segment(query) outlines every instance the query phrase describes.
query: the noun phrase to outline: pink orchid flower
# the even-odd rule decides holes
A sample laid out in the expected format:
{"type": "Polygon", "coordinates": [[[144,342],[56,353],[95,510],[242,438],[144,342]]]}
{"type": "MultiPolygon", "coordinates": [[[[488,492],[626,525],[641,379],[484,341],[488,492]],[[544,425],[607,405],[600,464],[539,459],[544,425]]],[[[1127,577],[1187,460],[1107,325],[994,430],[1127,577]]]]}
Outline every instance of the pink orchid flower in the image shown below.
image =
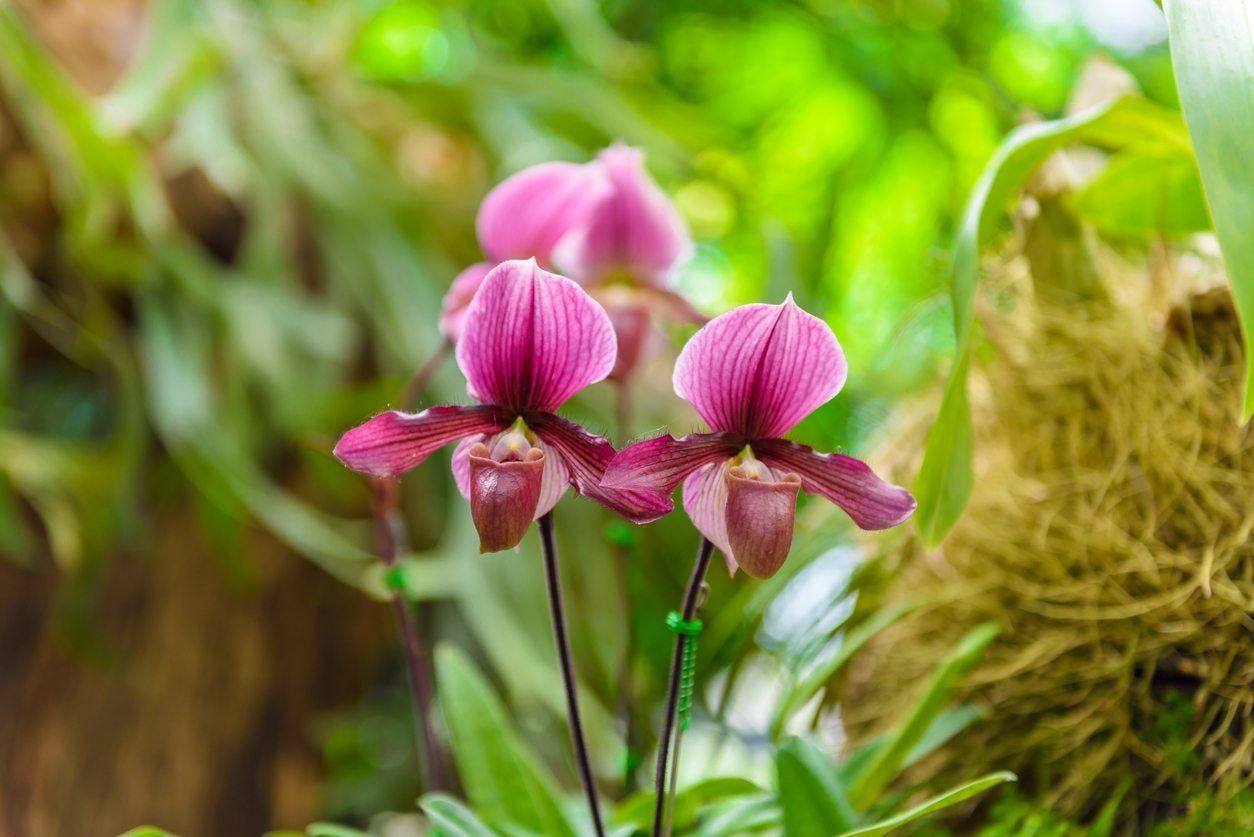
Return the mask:
{"type": "Polygon", "coordinates": [[[790,296],[780,305],[750,304],[716,318],[697,332],[680,353],[672,378],[676,394],[689,401],[714,431],[677,439],[665,434],[627,447],[610,464],[601,483],[607,487],[668,494],[683,480],[683,505],[698,530],[722,551],[731,571],[738,565],[755,578],[769,578],[780,568],[791,546],[796,499],[800,490],[821,495],[840,507],[863,529],[884,529],[906,520],[917,505],[907,490],[880,480],[865,463],[845,455],[820,453],[781,438],[810,413],[840,392],[846,377],[846,361],[834,334],[824,322],[799,308],[790,296]]]}
{"type": "MultiPolygon", "coordinates": [[[[555,266],[584,286],[605,307],[614,326],[618,347],[617,362],[609,377],[624,380],[648,351],[656,333],[652,326],[652,315],[676,321],[705,322],[705,318],[671,287],[675,268],[691,255],[693,244],[681,216],[645,170],[640,150],[615,144],[587,164],[547,163],[525,169],[497,186],[486,198],[476,221],[480,243],[489,259],[534,257],[544,266],[555,266]]],[[[458,314],[473,296],[477,277],[480,281],[490,265],[480,262],[460,274],[446,296],[441,321],[442,332],[453,341],[457,340],[458,314]]]]}
{"type": "Polygon", "coordinates": [[[555,414],[556,410],[579,390],[606,377],[615,362],[614,334],[607,315],[575,282],[541,269],[534,260],[503,262],[486,275],[466,314],[455,358],[467,380],[468,393],[481,404],[470,406],[436,406],[416,414],[388,411],[345,433],[333,452],[347,467],[378,477],[393,477],[412,469],[437,449],[457,440],[452,467],[459,488],[469,501],[482,552],[497,551],[516,547],[532,521],[550,511],[569,486],[636,522],[652,521],[669,511],[670,502],[646,492],[602,488],[599,482],[615,451],[608,441],[555,414]]]}

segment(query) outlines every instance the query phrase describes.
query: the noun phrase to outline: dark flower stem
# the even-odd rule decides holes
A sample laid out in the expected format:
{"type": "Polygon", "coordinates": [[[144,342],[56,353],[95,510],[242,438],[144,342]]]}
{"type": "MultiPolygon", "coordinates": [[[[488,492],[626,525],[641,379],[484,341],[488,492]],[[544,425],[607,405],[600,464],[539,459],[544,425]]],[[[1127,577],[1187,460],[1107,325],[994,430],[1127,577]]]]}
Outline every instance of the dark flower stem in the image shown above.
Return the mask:
{"type": "MultiPolygon", "coordinates": [[[[424,787],[432,791],[449,788],[441,747],[432,724],[431,714],[432,696],[434,691],[430,660],[423,634],[402,592],[394,589],[390,598],[406,662],[413,701],[412,705],[423,771],[424,787]]],[[[377,548],[382,563],[390,570],[396,566],[398,557],[406,542],[404,522],[398,510],[399,485],[395,479],[377,479],[373,482],[377,548]]]]}
{"type": "MultiPolygon", "coordinates": [[[[676,724],[684,650],[688,637],[682,633],[677,633],[669,679],[667,699],[656,767],[653,837],[660,837],[663,833],[664,814],[667,808],[667,768],[671,742],[676,724]]],[[[681,614],[684,621],[692,621],[699,607],[704,580],[715,545],[702,536],[697,555],[685,594],[681,614]]],[[[677,762],[670,770],[677,772],[678,766],[677,762]]]]}
{"type": "Polygon", "coordinates": [[[563,603],[551,513],[546,513],[536,521],[540,539],[554,636],[565,689],[568,719],[574,754],[581,782],[587,798],[595,832],[598,837],[604,837],[605,832],[600,809],[594,775],[592,771],[579,710],[576,680],[563,603]]]}
{"type": "MultiPolygon", "coordinates": [[[[406,660],[424,790],[445,790],[450,788],[449,777],[441,745],[436,735],[431,716],[434,691],[434,674],[430,662],[429,644],[422,628],[424,620],[415,617],[402,591],[393,589],[391,599],[398,635],[406,660]]],[[[377,550],[381,561],[390,572],[396,565],[399,555],[408,548],[409,539],[404,519],[400,512],[400,485],[398,479],[373,479],[373,498],[372,509],[375,520],[377,550]]],[[[452,344],[445,339],[408,381],[399,398],[399,407],[406,410],[418,399],[447,356],[452,344]]]]}

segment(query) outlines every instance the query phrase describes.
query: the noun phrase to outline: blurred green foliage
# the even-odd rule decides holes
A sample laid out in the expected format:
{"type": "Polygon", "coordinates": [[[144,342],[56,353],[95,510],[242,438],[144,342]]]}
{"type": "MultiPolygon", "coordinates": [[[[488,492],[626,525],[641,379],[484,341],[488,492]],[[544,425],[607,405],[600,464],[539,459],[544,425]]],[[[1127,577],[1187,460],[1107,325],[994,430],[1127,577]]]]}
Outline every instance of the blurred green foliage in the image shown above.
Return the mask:
{"type": "MultiPolygon", "coordinates": [[[[729,1],[547,0],[456,2],[173,0],[153,5],[136,59],[108,93],[92,98],[70,79],[15,8],[0,8],[0,84],[7,114],[48,182],[7,165],[0,176],[0,551],[22,560],[46,551],[81,578],[125,546],[142,546],[154,514],[187,501],[228,571],[248,578],[239,532],[254,524],[370,596],[384,594],[383,574],[371,555],[367,486],[328,455],[339,431],[390,404],[408,376],[435,350],[438,299],[459,268],[479,258],[472,225],[478,201],[502,176],[544,159],[583,159],[616,139],[646,148],[651,169],[681,208],[700,244],[679,286],[708,312],[790,292],[833,325],[851,359],[850,390],[802,425],[797,437],[825,449],[858,447],[898,399],[931,382],[953,339],[946,253],[966,197],[1006,132],[1023,118],[1060,116],[1090,58],[1100,53],[1132,74],[1152,101],[1175,104],[1169,63],[1151,3],[1126,0],[1122,23],[1096,15],[1083,4],[999,0],[729,1]]],[[[762,585],[714,574],[701,651],[702,705],[693,735],[761,782],[774,770],[761,724],[739,716],[771,680],[792,681],[775,739],[857,647],[855,558],[836,546],[845,531],[831,514],[806,515],[785,571],[762,585]]],[[[557,513],[592,749],[608,782],[646,757],[670,641],[662,623],[682,587],[695,537],[682,515],[628,535],[604,513],[573,497],[557,513]],[[629,752],[614,718],[623,672],[634,673],[637,739],[629,752]]],[[[433,609],[435,629],[485,662],[535,756],[572,786],[535,546],[528,540],[519,555],[475,556],[473,531],[440,455],[404,480],[414,551],[401,565],[407,594],[433,609]]],[[[390,694],[329,732],[330,815],[362,820],[371,806],[409,807],[411,767],[374,730],[403,711],[390,694]]],[[[638,429],[692,422],[652,377],[639,383],[638,429]]],[[[592,391],[570,406],[575,417],[622,440],[608,391],[592,391]]],[[[463,399],[460,376],[447,364],[428,389],[426,402],[463,399]]]]}

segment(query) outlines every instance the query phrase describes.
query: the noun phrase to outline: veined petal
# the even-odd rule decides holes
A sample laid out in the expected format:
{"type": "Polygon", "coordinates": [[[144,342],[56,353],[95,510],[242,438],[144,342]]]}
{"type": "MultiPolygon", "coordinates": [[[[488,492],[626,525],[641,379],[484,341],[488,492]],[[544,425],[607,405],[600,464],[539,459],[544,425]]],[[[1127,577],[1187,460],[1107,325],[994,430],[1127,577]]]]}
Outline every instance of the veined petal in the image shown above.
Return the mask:
{"type": "Polygon", "coordinates": [[[726,513],[728,494],[724,472],[730,459],[706,464],[688,476],[684,481],[682,495],[684,508],[695,527],[721,551],[730,574],[735,574],[737,566],[732,555],[726,524],[726,513]]]}
{"type": "Polygon", "coordinates": [[[479,406],[437,406],[416,414],[393,411],[383,413],[346,432],[336,445],[333,452],[346,466],[354,470],[380,477],[397,476],[420,464],[431,452],[453,441],[494,431],[508,425],[510,418],[509,414],[492,405],[479,406]]]}
{"type": "Polygon", "coordinates": [[[799,308],[790,295],[781,305],[749,304],[711,320],[691,338],[678,357],[672,377],[676,393],[690,402],[713,429],[740,433],[752,439],[780,437],[815,409],[836,395],[846,378],[846,360],[833,332],[823,321],[799,308]]]}
{"type": "Polygon", "coordinates": [[[532,166],[509,177],[490,192],[481,205],[476,221],[477,232],[482,249],[491,261],[534,258],[543,265],[551,266],[553,247],[578,224],[583,223],[589,211],[611,189],[605,174],[590,166],[564,162],[551,162],[532,166]]]}
{"type": "MultiPolygon", "coordinates": [[[[535,446],[545,454],[543,471],[541,479],[540,494],[534,517],[538,518],[551,511],[569,487],[570,478],[561,456],[557,454],[541,440],[537,440],[535,446]]],[[[484,435],[466,438],[458,443],[451,460],[451,468],[456,486],[466,500],[470,501],[470,477],[469,450],[475,443],[486,441],[489,437],[484,435]]]]}
{"type": "Polygon", "coordinates": [[[537,267],[535,260],[503,262],[488,273],[471,303],[456,350],[456,359],[468,382],[468,392],[478,400],[518,410],[553,411],[582,388],[605,378],[614,366],[616,354],[614,329],[604,310],[575,282],[537,267]]]}
{"type": "Polygon", "coordinates": [[[684,478],[706,464],[730,458],[743,446],[743,442],[730,434],[722,433],[693,434],[677,439],[669,435],[663,435],[631,444],[616,455],[609,465],[601,482],[602,486],[613,488],[627,488],[665,494],[669,495],[684,478]]]}
{"type": "Polygon", "coordinates": [[[586,222],[577,227],[554,250],[554,261],[585,285],[597,282],[614,273],[626,271],[637,283],[659,285],[664,283],[675,266],[688,257],[692,249],[692,241],[682,218],[674,206],[645,170],[642,151],[622,145],[615,145],[600,153],[591,167],[603,172],[611,187],[590,210],[586,222]]]}
{"type": "Polygon", "coordinates": [[[454,343],[459,339],[468,308],[483,280],[494,266],[488,262],[479,262],[469,266],[456,276],[443,297],[438,326],[440,333],[454,343]]]}
{"type": "Polygon", "coordinates": [[[669,496],[647,491],[602,487],[601,482],[608,465],[616,454],[609,441],[588,431],[576,424],[549,413],[532,413],[524,417],[528,426],[547,445],[547,449],[559,454],[570,476],[570,482],[580,494],[602,504],[636,523],[646,523],[658,519],[671,511],[674,505],[669,496]]]}
{"type": "Polygon", "coordinates": [[[805,491],[823,496],[844,510],[860,528],[870,530],[884,529],[903,522],[911,515],[917,504],[910,492],[903,488],[881,480],[866,463],[854,458],[834,453],[819,453],[806,446],[778,439],[752,443],[752,448],[755,455],[774,469],[794,472],[800,476],[805,491]]]}

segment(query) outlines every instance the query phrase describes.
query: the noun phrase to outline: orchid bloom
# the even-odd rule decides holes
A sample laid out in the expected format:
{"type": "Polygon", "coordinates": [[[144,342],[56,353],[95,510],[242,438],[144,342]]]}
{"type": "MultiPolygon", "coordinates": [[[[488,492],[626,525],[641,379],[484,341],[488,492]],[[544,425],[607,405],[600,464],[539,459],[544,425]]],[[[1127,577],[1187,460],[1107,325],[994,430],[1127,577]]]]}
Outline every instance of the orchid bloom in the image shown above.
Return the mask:
{"type": "Polygon", "coordinates": [[[487,273],[466,314],[455,358],[467,381],[468,394],[481,403],[473,406],[436,406],[419,413],[385,412],[344,434],[333,452],[347,467],[378,477],[394,477],[414,468],[439,447],[458,441],[451,466],[460,491],[469,501],[482,552],[497,551],[517,546],[532,521],[551,510],[568,486],[641,524],[667,513],[671,503],[650,493],[601,488],[600,479],[615,451],[608,441],[555,414],[556,410],[579,390],[606,377],[615,362],[614,334],[608,316],[575,282],[541,269],[534,261],[505,261],[487,273]]]}
{"type": "Polygon", "coordinates": [[[846,361],[834,334],[824,322],[799,308],[790,296],[780,305],[750,304],[716,318],[699,330],[681,351],[672,378],[676,393],[691,403],[713,431],[677,439],[665,434],[627,447],[609,465],[602,482],[605,487],[668,494],[683,480],[683,505],[698,530],[722,551],[731,571],[738,565],[755,578],[769,578],[780,568],[791,546],[796,499],[800,490],[821,495],[840,507],[863,529],[884,529],[906,520],[917,505],[908,491],[880,480],[864,462],[841,454],[821,453],[781,438],[810,413],[840,392],[846,377],[846,361]]]}
{"type": "MultiPolygon", "coordinates": [[[[547,163],[528,168],[508,178],[489,193],[480,210],[476,230],[488,259],[535,257],[544,266],[554,265],[583,285],[605,307],[614,326],[618,345],[618,360],[609,377],[623,380],[647,352],[652,335],[651,314],[678,321],[704,322],[704,317],[671,287],[674,269],[691,255],[692,241],[678,212],[645,170],[641,151],[622,145],[613,145],[587,164],[547,163]]],[[[457,277],[445,298],[440,328],[450,340],[457,340],[458,314],[467,304],[490,264],[478,262],[457,277]]]]}

